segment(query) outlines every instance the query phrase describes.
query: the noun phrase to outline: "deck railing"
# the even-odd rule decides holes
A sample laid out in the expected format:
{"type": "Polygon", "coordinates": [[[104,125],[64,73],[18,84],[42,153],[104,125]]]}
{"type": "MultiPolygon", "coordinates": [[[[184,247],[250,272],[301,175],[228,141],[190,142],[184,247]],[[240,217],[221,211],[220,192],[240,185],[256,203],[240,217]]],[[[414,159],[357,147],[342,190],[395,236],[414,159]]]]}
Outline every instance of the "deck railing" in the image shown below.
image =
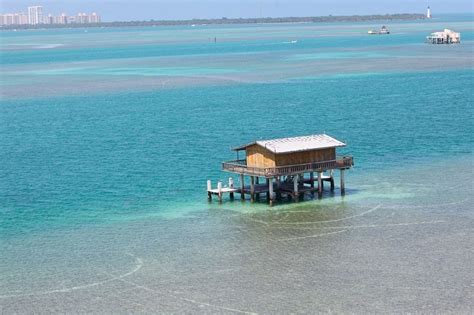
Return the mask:
{"type": "Polygon", "coordinates": [[[311,163],[274,167],[267,168],[253,167],[246,166],[246,160],[237,160],[225,162],[222,163],[222,167],[224,171],[249,175],[270,177],[277,176],[284,176],[316,171],[323,171],[331,169],[345,169],[350,168],[354,165],[352,156],[341,156],[343,157],[338,157],[334,160],[324,161],[311,163]]]}

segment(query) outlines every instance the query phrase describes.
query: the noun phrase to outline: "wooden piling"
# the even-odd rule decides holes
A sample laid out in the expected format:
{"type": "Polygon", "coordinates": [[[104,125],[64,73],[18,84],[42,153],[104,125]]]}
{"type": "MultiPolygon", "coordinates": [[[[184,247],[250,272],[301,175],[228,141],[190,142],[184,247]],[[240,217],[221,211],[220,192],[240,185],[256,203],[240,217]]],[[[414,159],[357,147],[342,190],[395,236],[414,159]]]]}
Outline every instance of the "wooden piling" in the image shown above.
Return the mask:
{"type": "Polygon", "coordinates": [[[321,198],[322,196],[323,190],[322,173],[323,172],[318,172],[318,197],[321,198]]]}
{"type": "Polygon", "coordinates": [[[331,192],[334,192],[335,187],[334,180],[334,173],[332,169],[330,171],[330,188],[331,192]]]}
{"type": "MultiPolygon", "coordinates": [[[[270,202],[270,189],[269,189],[266,194],[267,202],[270,202]]],[[[270,179],[268,178],[266,178],[266,183],[267,187],[270,187],[270,179]]]]}
{"type": "Polygon", "coordinates": [[[249,178],[251,179],[250,186],[250,196],[251,202],[254,202],[255,200],[255,178],[256,177],[252,176],[249,178]]]}
{"type": "Polygon", "coordinates": [[[223,199],[222,192],[222,182],[220,181],[219,180],[217,188],[218,190],[218,198],[220,203],[222,203],[223,199]]]}
{"type": "Polygon", "coordinates": [[[244,174],[240,174],[241,189],[240,193],[241,197],[241,200],[245,200],[245,179],[244,174]]]}
{"type": "Polygon", "coordinates": [[[207,180],[207,184],[208,200],[211,201],[212,201],[212,192],[211,194],[212,185],[211,180],[207,180]]]}
{"type": "Polygon", "coordinates": [[[340,184],[341,194],[343,195],[345,194],[345,190],[344,173],[344,169],[341,169],[340,172],[340,184]]]}
{"type": "Polygon", "coordinates": [[[268,192],[269,198],[269,202],[270,206],[273,206],[274,198],[273,180],[273,179],[274,178],[269,178],[268,180],[269,194],[268,192]]]}
{"type": "MultiPolygon", "coordinates": [[[[229,188],[233,189],[234,187],[234,181],[232,177],[229,177],[229,181],[228,182],[229,188]]],[[[230,199],[233,200],[234,200],[234,193],[232,192],[230,192],[230,199]]]]}
{"type": "Polygon", "coordinates": [[[281,200],[281,189],[280,191],[281,185],[281,176],[278,176],[276,179],[276,198],[277,200],[281,200]]]}
{"type": "Polygon", "coordinates": [[[299,195],[298,191],[299,179],[299,175],[297,174],[298,175],[294,175],[293,180],[293,190],[295,202],[299,201],[298,200],[299,195]]]}
{"type": "MultiPolygon", "coordinates": [[[[260,200],[260,194],[261,193],[257,192],[255,194],[255,200],[258,201],[260,200]]],[[[259,178],[257,175],[255,179],[255,184],[258,185],[259,185],[259,178]]]]}

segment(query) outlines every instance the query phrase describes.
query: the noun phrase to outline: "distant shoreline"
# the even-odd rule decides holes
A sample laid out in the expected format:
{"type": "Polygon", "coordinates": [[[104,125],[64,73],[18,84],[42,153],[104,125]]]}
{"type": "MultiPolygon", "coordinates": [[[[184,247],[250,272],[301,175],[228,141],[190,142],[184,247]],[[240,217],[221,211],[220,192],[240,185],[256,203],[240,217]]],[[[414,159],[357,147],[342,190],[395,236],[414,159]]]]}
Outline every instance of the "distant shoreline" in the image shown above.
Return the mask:
{"type": "Polygon", "coordinates": [[[290,23],[312,23],[335,22],[353,22],[376,21],[409,20],[415,20],[426,19],[425,14],[406,14],[366,15],[338,16],[300,17],[260,18],[232,18],[210,19],[174,20],[161,20],[139,21],[106,22],[90,24],[59,24],[49,25],[45,24],[37,25],[16,25],[0,26],[0,30],[18,30],[41,29],[56,29],[79,28],[102,28],[125,27],[160,26],[178,26],[217,25],[250,24],[267,24],[290,23]]]}

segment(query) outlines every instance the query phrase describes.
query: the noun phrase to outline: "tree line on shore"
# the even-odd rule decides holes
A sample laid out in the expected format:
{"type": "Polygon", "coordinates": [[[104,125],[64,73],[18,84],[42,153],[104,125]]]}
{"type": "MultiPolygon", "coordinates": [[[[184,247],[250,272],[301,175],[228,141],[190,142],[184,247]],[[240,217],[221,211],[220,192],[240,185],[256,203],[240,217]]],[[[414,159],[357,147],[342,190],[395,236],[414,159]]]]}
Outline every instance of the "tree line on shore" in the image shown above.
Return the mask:
{"type": "Polygon", "coordinates": [[[5,30],[20,29],[45,29],[64,28],[117,27],[171,26],[190,25],[213,25],[236,24],[260,24],[283,23],[310,23],[333,22],[352,22],[375,21],[408,20],[417,20],[427,18],[422,14],[407,14],[366,15],[338,16],[300,17],[277,17],[255,18],[228,18],[224,17],[220,19],[202,19],[180,20],[159,20],[137,21],[127,21],[107,22],[84,24],[78,24],[74,23],[68,24],[57,24],[49,25],[45,24],[33,25],[13,25],[3,26],[0,28],[5,30]]]}

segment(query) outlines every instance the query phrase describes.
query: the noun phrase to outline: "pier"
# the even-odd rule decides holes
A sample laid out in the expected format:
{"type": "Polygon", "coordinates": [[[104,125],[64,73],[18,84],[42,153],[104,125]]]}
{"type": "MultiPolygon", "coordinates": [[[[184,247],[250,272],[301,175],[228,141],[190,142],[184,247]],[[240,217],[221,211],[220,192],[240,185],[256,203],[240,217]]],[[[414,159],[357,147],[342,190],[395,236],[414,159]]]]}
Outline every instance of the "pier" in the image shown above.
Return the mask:
{"type": "Polygon", "coordinates": [[[239,176],[239,185],[235,186],[233,177],[229,178],[228,185],[223,186],[222,182],[218,182],[217,188],[212,188],[212,183],[208,179],[207,186],[208,198],[210,202],[215,194],[222,203],[224,195],[229,194],[231,200],[234,200],[234,194],[239,193],[241,200],[246,200],[246,195],[250,196],[250,202],[259,201],[263,194],[270,206],[285,197],[296,202],[303,198],[305,194],[316,195],[321,199],[324,188],[324,183],[328,181],[331,192],[335,190],[335,180],[334,173],[337,169],[340,173],[339,177],[341,194],[345,194],[345,171],[351,168],[354,164],[352,156],[336,156],[336,148],[346,146],[346,144],[327,135],[323,134],[307,136],[258,141],[240,146],[233,149],[237,154],[237,160],[222,162],[222,170],[239,176]],[[239,151],[245,151],[246,159],[239,159],[239,151]]]}

